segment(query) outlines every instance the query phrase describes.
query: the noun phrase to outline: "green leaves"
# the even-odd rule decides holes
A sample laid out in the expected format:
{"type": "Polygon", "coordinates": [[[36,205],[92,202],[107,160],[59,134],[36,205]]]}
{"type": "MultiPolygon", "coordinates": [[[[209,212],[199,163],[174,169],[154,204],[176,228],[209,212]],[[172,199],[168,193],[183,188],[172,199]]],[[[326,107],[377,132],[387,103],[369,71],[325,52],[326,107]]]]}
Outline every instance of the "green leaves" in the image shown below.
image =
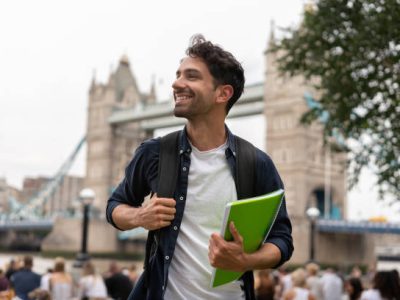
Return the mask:
{"type": "Polygon", "coordinates": [[[313,108],[302,117],[302,123],[310,123],[318,120],[320,110],[329,112],[329,118],[325,125],[324,135],[327,139],[335,129],[346,138],[354,141],[355,146],[350,149],[353,157],[349,163],[351,172],[351,183],[356,183],[361,169],[367,166],[373,166],[382,192],[389,192],[400,198],[400,28],[400,0],[319,0],[315,7],[306,9],[302,23],[298,29],[288,29],[289,37],[283,39],[268,51],[284,53],[278,60],[279,68],[281,72],[292,76],[302,74],[306,79],[319,78],[317,86],[321,108],[313,108]]]}

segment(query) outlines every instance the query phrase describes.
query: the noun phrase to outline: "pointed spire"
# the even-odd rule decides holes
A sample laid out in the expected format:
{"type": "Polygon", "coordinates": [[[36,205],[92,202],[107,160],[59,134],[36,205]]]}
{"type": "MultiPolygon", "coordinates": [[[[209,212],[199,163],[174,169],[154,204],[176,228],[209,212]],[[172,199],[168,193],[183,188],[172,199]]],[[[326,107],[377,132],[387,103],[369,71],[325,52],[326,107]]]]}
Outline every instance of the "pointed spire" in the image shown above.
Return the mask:
{"type": "Polygon", "coordinates": [[[274,45],[275,45],[276,40],[275,39],[275,23],[274,19],[271,19],[270,24],[270,33],[268,45],[270,47],[274,45]]]}
{"type": "Polygon", "coordinates": [[[156,86],[155,81],[156,83],[156,78],[155,74],[152,74],[151,83],[150,92],[148,98],[148,103],[155,103],[156,101],[157,96],[156,95],[156,86]]]}
{"type": "Polygon", "coordinates": [[[120,59],[120,64],[128,65],[129,66],[130,64],[128,56],[125,54],[123,54],[120,59]]]}
{"type": "Polygon", "coordinates": [[[92,75],[92,79],[90,87],[89,92],[93,92],[96,87],[96,69],[93,69],[92,75]]]}

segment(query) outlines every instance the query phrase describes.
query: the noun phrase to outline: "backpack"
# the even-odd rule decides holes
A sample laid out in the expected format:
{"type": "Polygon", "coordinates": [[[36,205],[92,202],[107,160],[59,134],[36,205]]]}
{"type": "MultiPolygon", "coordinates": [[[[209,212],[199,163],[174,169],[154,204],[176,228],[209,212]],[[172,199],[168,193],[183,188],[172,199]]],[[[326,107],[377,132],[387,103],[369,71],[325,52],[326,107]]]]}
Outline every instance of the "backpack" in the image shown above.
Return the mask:
{"type": "MultiPolygon", "coordinates": [[[[158,169],[158,188],[157,195],[161,197],[170,198],[174,198],[174,194],[177,182],[180,160],[179,153],[179,140],[181,131],[175,131],[161,138],[158,169]]],[[[252,144],[241,138],[235,136],[236,156],[235,183],[237,191],[238,199],[243,199],[255,196],[255,177],[256,149],[252,144]]],[[[144,269],[145,275],[144,284],[147,288],[150,278],[150,268],[149,264],[153,255],[155,255],[160,244],[160,238],[162,234],[162,229],[149,231],[146,246],[144,265],[144,269]]],[[[252,272],[246,272],[242,278],[247,277],[252,284],[254,280],[252,272]]],[[[254,291],[253,294],[246,295],[246,299],[254,299],[254,291]]]]}

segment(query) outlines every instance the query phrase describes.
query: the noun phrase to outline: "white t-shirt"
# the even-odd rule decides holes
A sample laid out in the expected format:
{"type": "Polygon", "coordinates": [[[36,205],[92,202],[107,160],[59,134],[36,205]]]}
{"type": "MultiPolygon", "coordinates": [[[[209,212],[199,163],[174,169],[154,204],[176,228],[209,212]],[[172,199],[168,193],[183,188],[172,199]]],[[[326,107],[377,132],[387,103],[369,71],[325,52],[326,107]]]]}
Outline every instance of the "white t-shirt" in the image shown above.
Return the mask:
{"type": "Polygon", "coordinates": [[[84,296],[96,298],[106,298],[107,296],[107,292],[105,284],[101,276],[97,275],[89,275],[82,277],[79,282],[79,288],[78,297],[81,298],[84,296]]]}
{"type": "Polygon", "coordinates": [[[189,299],[244,299],[244,293],[240,286],[242,282],[234,282],[215,288],[210,287],[212,268],[208,259],[208,252],[209,240],[212,233],[220,232],[225,204],[231,201],[237,200],[236,187],[224,153],[227,147],[226,143],[218,148],[207,151],[200,151],[192,146],[191,161],[189,173],[187,197],[181,226],[170,267],[167,286],[164,298],[168,300],[189,299]]]}
{"type": "Polygon", "coordinates": [[[296,287],[294,288],[295,292],[295,296],[294,300],[308,300],[309,294],[310,294],[309,290],[308,290],[304,288],[296,287]]]}
{"type": "Polygon", "coordinates": [[[340,300],[342,296],[343,287],[343,283],[339,276],[335,274],[330,272],[326,272],[321,278],[320,280],[323,297],[324,300],[340,300]]]}
{"type": "Polygon", "coordinates": [[[382,300],[382,298],[379,291],[375,289],[371,289],[369,290],[363,291],[361,295],[361,300],[382,300]]]}

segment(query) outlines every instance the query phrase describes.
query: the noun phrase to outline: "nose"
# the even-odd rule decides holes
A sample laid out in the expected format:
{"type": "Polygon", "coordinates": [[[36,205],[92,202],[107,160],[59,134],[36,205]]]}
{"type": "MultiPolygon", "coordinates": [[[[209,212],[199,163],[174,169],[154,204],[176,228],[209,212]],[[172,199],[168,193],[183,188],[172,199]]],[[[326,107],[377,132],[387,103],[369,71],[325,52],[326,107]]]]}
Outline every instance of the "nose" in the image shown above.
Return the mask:
{"type": "Polygon", "coordinates": [[[181,89],[185,87],[184,80],[183,82],[182,76],[180,76],[176,78],[172,84],[172,88],[175,90],[177,89],[181,89]]]}

